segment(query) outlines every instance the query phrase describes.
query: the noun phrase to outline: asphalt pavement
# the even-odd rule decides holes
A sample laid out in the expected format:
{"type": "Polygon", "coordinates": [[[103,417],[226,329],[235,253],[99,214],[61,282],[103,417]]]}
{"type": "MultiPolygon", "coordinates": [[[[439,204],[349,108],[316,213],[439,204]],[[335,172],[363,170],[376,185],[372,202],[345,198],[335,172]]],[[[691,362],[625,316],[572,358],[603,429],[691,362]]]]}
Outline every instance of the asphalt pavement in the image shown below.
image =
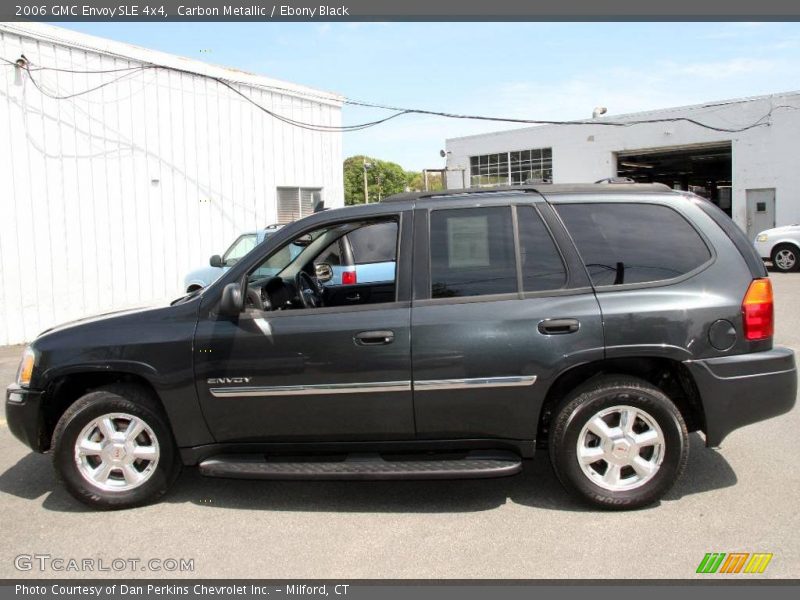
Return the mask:
{"type": "MultiPolygon", "coordinates": [[[[736,431],[726,439],[721,449],[707,449],[700,434],[693,434],[687,474],[660,504],[640,511],[613,513],[589,509],[569,498],[557,482],[544,452],[529,462],[520,476],[493,480],[406,482],[281,482],[204,479],[193,469],[185,469],[171,493],[159,504],[128,511],[93,512],[71,498],[56,480],[49,456],[33,454],[11,436],[4,419],[0,425],[0,577],[107,577],[110,572],[128,577],[391,578],[692,578],[706,552],[769,552],[775,554],[764,574],[746,577],[798,577],[800,573],[800,470],[797,465],[800,409],[789,414],[736,431]],[[52,559],[66,559],[61,568],[70,568],[69,558],[90,560],[95,570],[53,571],[52,559]],[[193,571],[167,570],[177,566],[168,559],[193,561],[193,571]],[[33,555],[50,555],[44,559],[25,559],[33,555]],[[41,572],[39,560],[49,567],[41,572]]],[[[772,274],[777,300],[777,343],[800,349],[800,274],[772,274]]],[[[0,384],[13,380],[22,347],[0,348],[0,384]]]]}

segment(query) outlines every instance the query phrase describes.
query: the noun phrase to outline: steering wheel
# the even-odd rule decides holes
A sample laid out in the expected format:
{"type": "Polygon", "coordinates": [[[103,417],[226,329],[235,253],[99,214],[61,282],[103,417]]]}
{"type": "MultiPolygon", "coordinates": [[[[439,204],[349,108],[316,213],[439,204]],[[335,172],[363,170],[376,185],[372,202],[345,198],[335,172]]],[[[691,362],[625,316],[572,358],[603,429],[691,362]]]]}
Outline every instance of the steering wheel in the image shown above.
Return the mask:
{"type": "Polygon", "coordinates": [[[296,275],[295,281],[297,293],[304,308],[315,308],[323,306],[323,291],[321,285],[310,275],[306,272],[301,270],[296,275]]]}
{"type": "Polygon", "coordinates": [[[249,286],[247,286],[246,290],[245,307],[260,310],[265,310],[265,303],[258,291],[249,286]]]}

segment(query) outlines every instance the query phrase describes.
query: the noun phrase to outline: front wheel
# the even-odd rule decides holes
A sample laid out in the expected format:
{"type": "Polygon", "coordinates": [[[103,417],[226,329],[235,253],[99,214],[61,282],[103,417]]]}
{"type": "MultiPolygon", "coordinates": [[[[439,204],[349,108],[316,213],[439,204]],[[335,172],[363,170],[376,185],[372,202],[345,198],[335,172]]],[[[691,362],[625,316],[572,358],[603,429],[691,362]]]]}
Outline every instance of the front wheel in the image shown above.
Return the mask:
{"type": "Polygon", "coordinates": [[[165,493],[178,475],[181,465],[171,432],[161,409],[145,390],[133,385],[114,385],[86,394],[69,407],[57,424],[53,437],[53,460],[56,471],[70,493],[79,500],[97,509],[129,508],[154,501],[165,493]]]}
{"type": "Polygon", "coordinates": [[[642,507],[658,500],[668,491],[683,472],[688,458],[688,433],[683,418],[674,404],[662,391],[641,379],[624,376],[607,376],[594,379],[575,390],[565,399],[556,415],[549,439],[551,461],[558,477],[565,488],[592,504],[609,509],[630,509],[642,507]]]}
{"type": "Polygon", "coordinates": [[[771,257],[773,265],[779,272],[791,272],[800,269],[800,256],[798,256],[798,248],[788,244],[778,245],[774,250],[771,257]]]}

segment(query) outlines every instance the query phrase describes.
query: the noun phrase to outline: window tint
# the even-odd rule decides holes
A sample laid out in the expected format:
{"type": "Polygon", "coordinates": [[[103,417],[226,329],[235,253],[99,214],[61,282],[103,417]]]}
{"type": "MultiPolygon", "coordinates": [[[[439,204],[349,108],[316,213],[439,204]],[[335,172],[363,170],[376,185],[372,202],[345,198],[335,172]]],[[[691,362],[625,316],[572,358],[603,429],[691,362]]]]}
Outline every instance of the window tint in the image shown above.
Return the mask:
{"type": "Polygon", "coordinates": [[[667,207],[658,205],[628,203],[612,204],[565,204],[557,207],[581,254],[595,285],[608,285],[649,282],[670,279],[685,274],[706,262],[710,257],[709,250],[695,229],[677,212],[667,207]]]}
{"type": "Polygon", "coordinates": [[[511,212],[508,207],[437,210],[431,213],[430,228],[432,298],[471,296],[517,292],[517,287],[511,212]]]}
{"type": "Polygon", "coordinates": [[[350,242],[355,264],[363,264],[385,262],[394,262],[396,258],[396,250],[398,230],[397,222],[385,222],[365,226],[352,232],[346,236],[350,242]]]}
{"type": "Polygon", "coordinates": [[[517,210],[520,244],[520,253],[522,266],[523,286],[524,291],[536,291],[551,290],[561,288],[566,280],[566,273],[562,260],[550,235],[538,212],[531,206],[520,206],[517,210]]]}

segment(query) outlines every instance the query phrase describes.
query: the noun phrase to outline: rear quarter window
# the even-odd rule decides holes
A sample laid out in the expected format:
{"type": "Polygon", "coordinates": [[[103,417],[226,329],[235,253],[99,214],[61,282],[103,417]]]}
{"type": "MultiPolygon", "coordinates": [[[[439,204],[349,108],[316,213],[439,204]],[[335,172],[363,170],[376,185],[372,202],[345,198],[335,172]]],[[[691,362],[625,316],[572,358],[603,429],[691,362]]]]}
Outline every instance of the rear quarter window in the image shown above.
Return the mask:
{"type": "Polygon", "coordinates": [[[702,238],[692,225],[676,211],[663,205],[638,203],[582,203],[556,205],[557,210],[580,252],[594,285],[601,286],[656,282],[679,277],[701,266],[711,258],[711,253],[702,238]]]}

